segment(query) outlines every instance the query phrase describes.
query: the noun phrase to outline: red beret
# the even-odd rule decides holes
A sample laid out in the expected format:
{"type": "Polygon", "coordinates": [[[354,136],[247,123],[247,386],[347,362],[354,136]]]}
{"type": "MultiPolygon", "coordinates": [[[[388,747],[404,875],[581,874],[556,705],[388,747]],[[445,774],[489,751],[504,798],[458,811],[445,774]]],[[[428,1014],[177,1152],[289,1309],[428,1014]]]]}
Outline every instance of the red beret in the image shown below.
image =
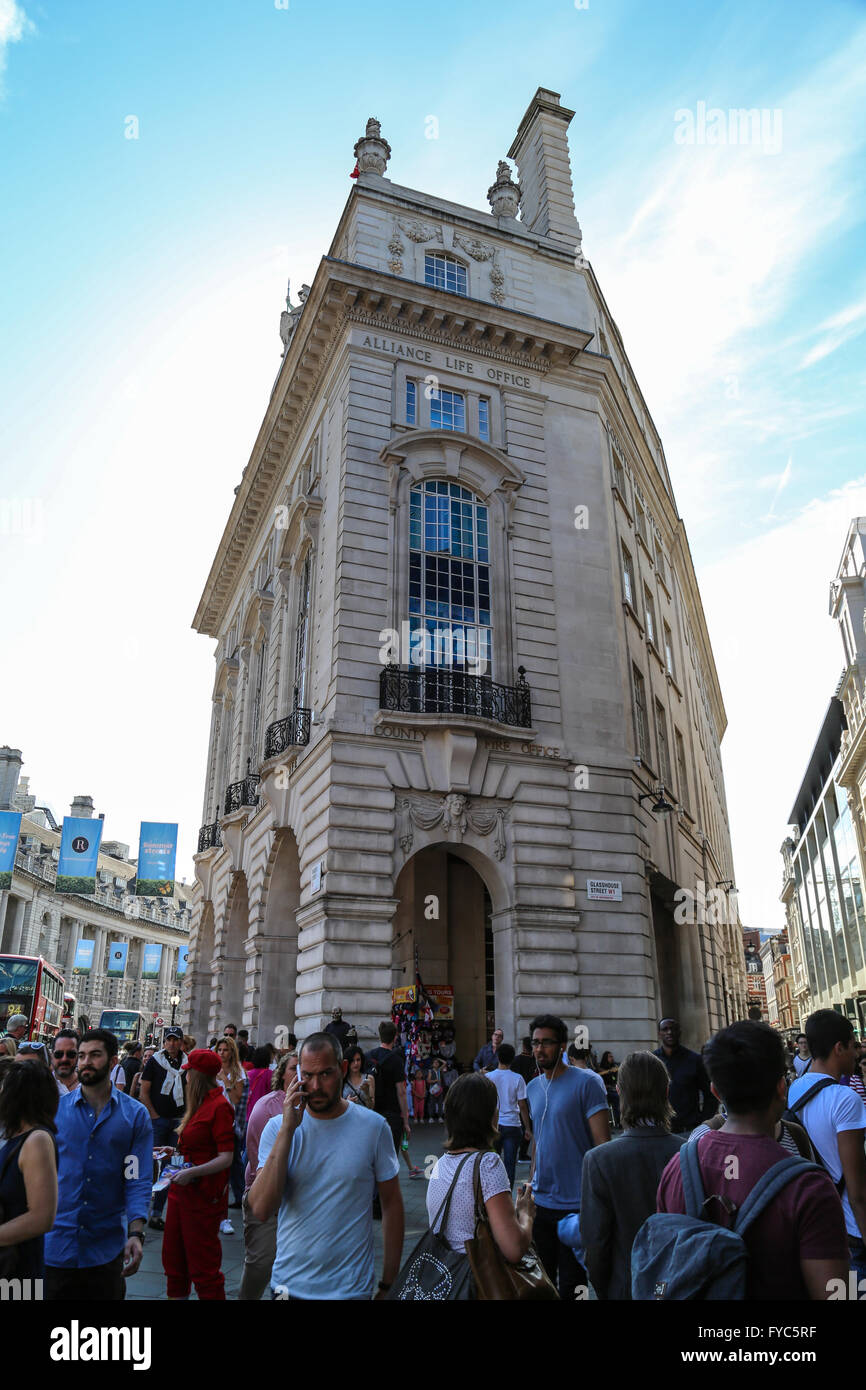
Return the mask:
{"type": "Polygon", "coordinates": [[[189,1054],[183,1070],[192,1069],[216,1078],[222,1067],[221,1058],[214,1052],[204,1048],[192,1050],[189,1054]]]}

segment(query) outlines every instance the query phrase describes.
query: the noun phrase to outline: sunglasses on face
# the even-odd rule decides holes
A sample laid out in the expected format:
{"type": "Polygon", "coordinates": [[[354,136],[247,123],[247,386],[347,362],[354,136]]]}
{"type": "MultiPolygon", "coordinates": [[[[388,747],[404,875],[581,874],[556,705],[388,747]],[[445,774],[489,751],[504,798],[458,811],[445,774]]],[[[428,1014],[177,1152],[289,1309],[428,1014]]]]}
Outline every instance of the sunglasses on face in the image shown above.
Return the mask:
{"type": "Polygon", "coordinates": [[[78,1055],[76,1051],[62,1051],[54,1050],[53,1056],[58,1059],[75,1059],[78,1055]]]}

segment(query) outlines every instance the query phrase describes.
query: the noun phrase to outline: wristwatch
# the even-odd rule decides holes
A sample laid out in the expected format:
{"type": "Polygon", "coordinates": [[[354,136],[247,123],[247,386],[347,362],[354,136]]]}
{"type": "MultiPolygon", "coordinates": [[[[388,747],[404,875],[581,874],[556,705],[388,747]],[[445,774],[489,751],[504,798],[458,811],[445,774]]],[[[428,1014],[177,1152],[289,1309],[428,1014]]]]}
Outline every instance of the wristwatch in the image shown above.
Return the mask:
{"type": "Polygon", "coordinates": [[[143,1248],[144,1241],[144,1233],[141,1231],[127,1231],[127,1239],[134,1238],[139,1238],[143,1248]]]}

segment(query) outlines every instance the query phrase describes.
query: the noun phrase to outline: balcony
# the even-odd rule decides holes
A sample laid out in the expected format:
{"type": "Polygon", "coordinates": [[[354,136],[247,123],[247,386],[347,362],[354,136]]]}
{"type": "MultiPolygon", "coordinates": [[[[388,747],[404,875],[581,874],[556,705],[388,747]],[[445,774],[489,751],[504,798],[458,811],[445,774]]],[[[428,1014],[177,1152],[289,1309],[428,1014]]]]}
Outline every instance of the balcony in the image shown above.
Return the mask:
{"type": "Polygon", "coordinates": [[[499,685],[486,676],[475,676],[455,668],[430,668],[402,669],[389,664],[382,671],[380,677],[380,709],[404,713],[460,715],[487,719],[504,725],[531,728],[531,698],[523,667],[519,668],[518,683],[513,686],[499,685]]]}
{"type": "Polygon", "coordinates": [[[222,842],[219,822],[215,821],[214,823],[202,826],[199,832],[198,843],[198,853],[203,853],[212,848],[222,848],[222,842]]]}
{"type": "Polygon", "coordinates": [[[224,806],[224,815],[229,815],[243,808],[258,806],[258,787],[261,779],[258,775],[248,774],[243,780],[230,785],[226,791],[224,806]]]}
{"type": "Polygon", "coordinates": [[[278,756],[290,748],[309,744],[311,725],[311,709],[295,706],[288,716],[269,725],[266,731],[264,753],[265,760],[278,756]]]}

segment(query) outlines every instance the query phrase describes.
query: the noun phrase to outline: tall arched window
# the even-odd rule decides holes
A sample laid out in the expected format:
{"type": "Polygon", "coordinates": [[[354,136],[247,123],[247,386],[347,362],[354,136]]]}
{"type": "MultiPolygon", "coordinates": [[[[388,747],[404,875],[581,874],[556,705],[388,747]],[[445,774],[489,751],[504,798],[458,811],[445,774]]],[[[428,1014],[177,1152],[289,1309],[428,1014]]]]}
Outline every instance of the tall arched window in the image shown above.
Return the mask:
{"type": "Polygon", "coordinates": [[[491,643],[490,549],[488,509],[466,488],[451,482],[429,479],[410,490],[409,563],[409,616],[414,664],[428,666],[450,666],[490,675],[491,643]]]}
{"type": "Polygon", "coordinates": [[[312,550],[308,549],[304,562],[299,585],[295,649],[294,678],[294,702],[297,707],[305,707],[308,642],[311,599],[312,573],[312,550]]]}
{"type": "Polygon", "coordinates": [[[263,639],[257,652],[253,688],[253,695],[250,740],[251,765],[253,769],[257,768],[260,758],[259,737],[261,722],[261,714],[263,699],[263,690],[267,656],[267,640],[263,639]]]}

